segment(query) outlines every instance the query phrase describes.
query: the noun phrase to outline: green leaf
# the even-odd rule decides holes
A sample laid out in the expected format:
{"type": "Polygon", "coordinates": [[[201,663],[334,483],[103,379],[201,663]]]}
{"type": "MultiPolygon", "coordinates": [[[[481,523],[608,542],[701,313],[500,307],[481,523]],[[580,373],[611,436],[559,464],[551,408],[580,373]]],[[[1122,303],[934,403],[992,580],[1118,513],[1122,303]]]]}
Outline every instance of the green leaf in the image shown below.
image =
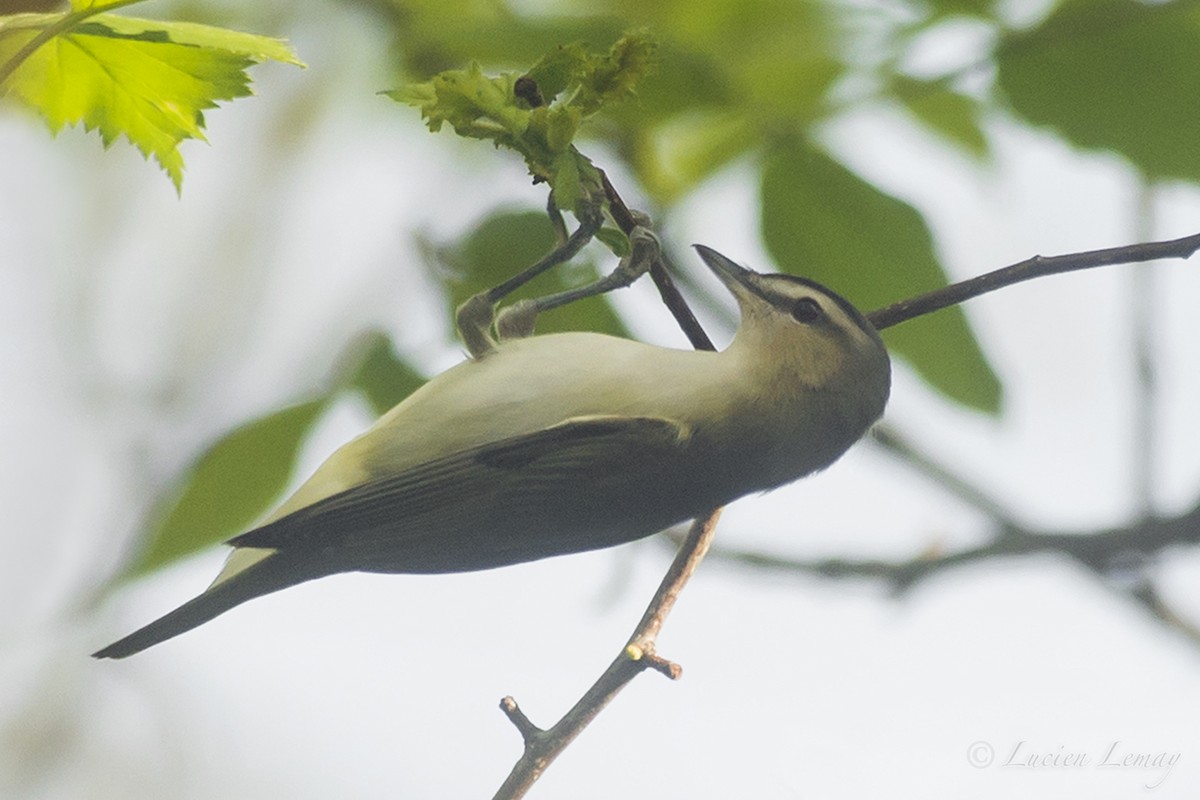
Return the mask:
{"type": "Polygon", "coordinates": [[[1008,36],[998,49],[999,83],[1016,112],[1036,124],[1051,127],[1078,147],[1116,151],[1126,157],[1149,177],[1200,180],[1200,26],[1200,7],[1194,2],[1143,3],[1132,0],[1068,0],[1037,28],[1008,36]]]}
{"type": "Polygon", "coordinates": [[[650,193],[664,203],[668,203],[694,188],[705,178],[756,144],[762,134],[762,128],[742,113],[696,111],[662,123],[633,155],[637,160],[635,165],[650,193]]]}
{"type": "Polygon", "coordinates": [[[537,62],[525,75],[510,71],[489,77],[474,61],[465,69],[443,71],[424,83],[411,84],[382,93],[400,102],[419,108],[429,128],[436,132],[449,123],[459,136],[487,140],[522,154],[533,177],[550,183],[557,207],[583,217],[583,205],[595,205],[603,195],[598,173],[574,148],[573,142],[582,120],[629,96],[651,66],[655,45],[644,33],[631,33],[620,38],[605,55],[591,55],[581,44],[559,46],[537,62]],[[515,91],[518,79],[535,80],[544,105],[531,108],[528,99],[515,91]]]}
{"type": "Polygon", "coordinates": [[[903,76],[895,76],[891,82],[892,93],[913,115],[931,130],[964,149],[977,159],[989,155],[988,143],[980,124],[983,108],[981,104],[973,98],[954,92],[937,82],[928,82],[903,76]]]}
{"type": "Polygon", "coordinates": [[[422,385],[425,380],[423,376],[398,357],[387,335],[379,331],[370,331],[363,342],[361,359],[357,369],[350,381],[350,386],[360,391],[371,406],[376,415],[382,415],[422,385]]]}
{"type": "MultiPolygon", "coordinates": [[[[946,284],[944,273],[934,253],[930,234],[920,214],[907,204],[880,191],[825,154],[794,139],[771,153],[764,163],[761,192],[763,235],[770,253],[784,270],[809,277],[829,286],[866,311],[946,284]]],[[[929,384],[959,402],[990,413],[999,410],[1000,383],[983,356],[960,308],[953,307],[883,332],[890,349],[905,358],[929,384]]]]}
{"type": "Polygon", "coordinates": [[[321,398],[275,412],[240,426],[224,436],[206,450],[189,470],[177,495],[171,500],[150,532],[139,557],[132,562],[122,577],[126,579],[143,575],[243,531],[257,520],[286,487],[301,444],[327,403],[328,398],[321,398]]]}
{"type": "MultiPolygon", "coordinates": [[[[537,261],[556,245],[553,227],[545,214],[531,211],[497,212],[486,218],[457,244],[439,249],[438,257],[450,270],[445,280],[449,296],[448,303],[452,318],[454,309],[473,295],[497,285],[537,261]]],[[[605,297],[593,297],[539,315],[537,325],[539,333],[579,330],[588,330],[623,336],[629,335],[605,297]]],[[[542,296],[593,282],[599,274],[591,263],[572,263],[556,267],[518,290],[510,299],[542,296]]]]}
{"type": "Polygon", "coordinates": [[[122,134],[147,157],[154,156],[179,190],[184,162],[177,146],[187,138],[203,139],[203,111],[221,102],[250,94],[247,67],[267,59],[303,66],[288,47],[279,40],[197,24],[136,19],[94,12],[112,2],[64,14],[21,14],[0,20],[0,90],[40,112],[54,133],[75,123],[99,132],[106,148],[122,134]]]}
{"type": "Polygon", "coordinates": [[[583,79],[589,65],[590,55],[585,45],[581,41],[560,45],[544,55],[527,71],[526,76],[535,82],[545,100],[552,100],[572,85],[578,85],[583,79]]]}
{"type": "Polygon", "coordinates": [[[639,83],[654,69],[657,44],[645,30],[622,36],[606,54],[593,56],[589,60],[578,81],[578,95],[570,100],[586,117],[597,112],[607,105],[621,102],[634,94],[639,83]]]}

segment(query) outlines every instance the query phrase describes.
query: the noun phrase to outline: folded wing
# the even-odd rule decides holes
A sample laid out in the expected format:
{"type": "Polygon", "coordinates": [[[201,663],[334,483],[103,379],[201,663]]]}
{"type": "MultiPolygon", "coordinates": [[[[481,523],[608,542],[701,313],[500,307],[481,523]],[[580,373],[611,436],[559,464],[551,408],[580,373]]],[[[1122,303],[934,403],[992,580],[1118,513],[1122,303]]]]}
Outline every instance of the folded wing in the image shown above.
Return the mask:
{"type": "Polygon", "coordinates": [[[660,418],[603,416],[573,419],[546,429],[480,446],[435,460],[394,475],[380,477],[316,503],[230,541],[236,547],[269,548],[284,553],[308,552],[340,570],[423,573],[468,571],[608,546],[647,535],[704,509],[692,509],[687,482],[689,432],[677,422],[660,418]]]}

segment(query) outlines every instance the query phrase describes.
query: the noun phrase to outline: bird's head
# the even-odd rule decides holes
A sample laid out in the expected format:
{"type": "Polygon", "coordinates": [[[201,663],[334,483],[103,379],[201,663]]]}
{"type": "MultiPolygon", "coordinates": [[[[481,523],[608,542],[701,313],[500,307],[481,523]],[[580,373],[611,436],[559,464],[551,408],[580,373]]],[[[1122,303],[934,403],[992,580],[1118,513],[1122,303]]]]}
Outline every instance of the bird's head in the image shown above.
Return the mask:
{"type": "Polygon", "coordinates": [[[761,274],[741,266],[712,249],[698,244],[695,248],[706,264],[735,296],[741,310],[741,323],[730,350],[738,352],[757,371],[761,371],[764,383],[781,384],[768,390],[786,392],[790,386],[833,396],[853,397],[858,407],[855,416],[868,415],[871,422],[881,414],[890,390],[890,361],[885,347],[876,329],[849,301],[815,281],[786,274],[761,274]]]}

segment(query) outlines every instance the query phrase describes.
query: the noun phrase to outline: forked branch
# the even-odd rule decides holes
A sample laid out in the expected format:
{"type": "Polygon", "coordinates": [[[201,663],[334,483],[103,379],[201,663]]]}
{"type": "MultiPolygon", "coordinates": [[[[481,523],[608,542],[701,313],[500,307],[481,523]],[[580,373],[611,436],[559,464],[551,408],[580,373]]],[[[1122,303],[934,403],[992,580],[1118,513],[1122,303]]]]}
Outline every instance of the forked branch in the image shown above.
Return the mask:
{"type": "Polygon", "coordinates": [[[719,509],[695,521],[647,609],[624,648],[594,684],[554,726],[548,729],[540,729],[527,718],[512,697],[504,697],[499,706],[521,733],[524,743],[524,752],[495,796],[495,800],[509,800],[522,797],[552,762],[629,682],[645,669],[654,669],[673,679],[678,679],[682,668],[656,654],[656,640],[664,622],[680,593],[709,548],[720,513],[719,509]]]}

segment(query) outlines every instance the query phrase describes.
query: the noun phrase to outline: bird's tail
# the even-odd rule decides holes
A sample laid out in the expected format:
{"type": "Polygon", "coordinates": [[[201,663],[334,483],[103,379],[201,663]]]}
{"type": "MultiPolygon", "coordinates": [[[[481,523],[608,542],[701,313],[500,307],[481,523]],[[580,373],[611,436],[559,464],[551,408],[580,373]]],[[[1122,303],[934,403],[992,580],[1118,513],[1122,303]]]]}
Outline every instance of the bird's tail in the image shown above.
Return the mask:
{"type": "Polygon", "coordinates": [[[125,658],[196,627],[248,600],[327,574],[329,570],[307,568],[277,554],[263,559],[233,576],[215,584],[203,593],[162,617],[92,654],[94,658],[125,658]]]}

